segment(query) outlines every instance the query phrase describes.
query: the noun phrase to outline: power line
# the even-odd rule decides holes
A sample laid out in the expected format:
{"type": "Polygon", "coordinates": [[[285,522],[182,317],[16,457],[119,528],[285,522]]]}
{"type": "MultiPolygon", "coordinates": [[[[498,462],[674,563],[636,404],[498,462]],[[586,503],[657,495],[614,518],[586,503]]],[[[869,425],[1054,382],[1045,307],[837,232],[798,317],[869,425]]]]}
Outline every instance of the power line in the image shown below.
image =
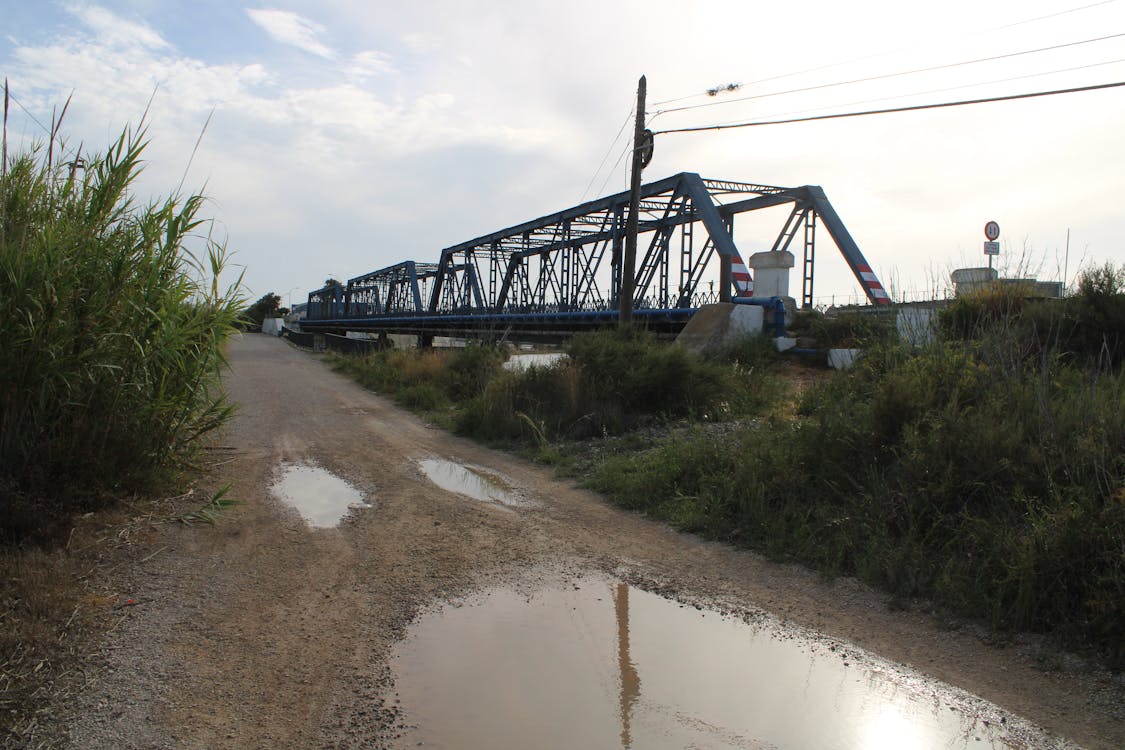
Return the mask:
{"type": "MultiPolygon", "coordinates": [[[[752,86],[772,81],[838,67],[856,62],[872,59],[911,48],[900,47],[865,56],[777,75],[753,81],[743,86],[752,86]]],[[[1103,1],[1078,7],[982,30],[978,34],[994,32],[1060,16],[1091,9],[1097,7],[1114,3],[1119,0],[1101,0],[1103,1]]],[[[712,95],[708,91],[695,93],[655,102],[654,106],[677,102],[704,96],[712,95]]]]}
{"type": "Polygon", "coordinates": [[[51,134],[52,130],[46,126],[35,117],[19,100],[15,95],[9,92],[9,96],[12,101],[16,103],[25,114],[36,124],[47,133],[51,134]]]}
{"type": "Polygon", "coordinates": [[[1120,59],[1018,76],[927,90],[849,102],[842,104],[793,110],[775,115],[768,115],[774,117],[781,117],[847,106],[856,106],[891,100],[946,92],[968,88],[986,86],[1075,71],[1082,70],[1125,62],[1125,57],[1120,59]]]}
{"type": "Polygon", "coordinates": [[[1102,0],[1102,2],[1098,2],[1076,8],[1061,11],[997,27],[995,30],[1000,30],[1010,28],[1056,17],[1117,2],[1117,0],[1102,0]]]}
{"type": "Polygon", "coordinates": [[[632,149],[632,142],[627,142],[614,164],[607,173],[606,177],[599,189],[599,196],[604,196],[606,187],[614,174],[616,169],[620,165],[626,154],[630,153],[632,149]]]}
{"type": "Polygon", "coordinates": [[[579,200],[579,203],[583,202],[594,182],[597,178],[628,124],[633,117],[635,107],[631,107],[617,134],[611,143],[594,174],[590,179],[579,200]]]}
{"type": "Polygon", "coordinates": [[[1125,36],[1125,32],[1111,35],[1016,52],[916,69],[891,73],[788,90],[697,104],[657,111],[657,115],[751,100],[824,89],[833,87],[873,81],[976,64],[1088,44],[1125,36]]]}
{"type": "Polygon", "coordinates": [[[779,120],[772,120],[690,127],[653,131],[653,135],[692,132],[797,123],[814,121],[915,111],[1008,101],[1064,94],[1085,92],[1125,86],[1125,81],[1082,87],[978,99],[909,106],[877,110],[872,110],[779,120]]]}
{"type": "MultiPolygon", "coordinates": [[[[57,135],[57,131],[53,131],[50,127],[46,126],[13,94],[8,89],[7,94],[8,98],[13,102],[26,114],[28,118],[42,129],[49,137],[53,142],[57,135]]],[[[60,140],[59,145],[61,150],[60,154],[60,158],[70,157],[77,158],[80,154],[79,149],[69,148],[60,140]]]]}

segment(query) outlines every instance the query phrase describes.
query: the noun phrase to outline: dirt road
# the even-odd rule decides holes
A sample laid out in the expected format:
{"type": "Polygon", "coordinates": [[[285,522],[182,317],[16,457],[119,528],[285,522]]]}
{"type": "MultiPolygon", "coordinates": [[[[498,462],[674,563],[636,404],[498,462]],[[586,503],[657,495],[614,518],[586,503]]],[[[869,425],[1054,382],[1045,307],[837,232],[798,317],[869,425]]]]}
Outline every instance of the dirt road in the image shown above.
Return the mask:
{"type": "Polygon", "coordinates": [[[75,748],[239,748],[395,746],[396,711],[387,655],[421,608],[483,586],[544,572],[615,574],[694,602],[733,609],[760,608],[793,623],[851,642],[986,698],[1088,748],[1125,747],[1120,682],[1060,659],[1046,671],[1023,645],[988,646],[969,627],[952,630],[926,614],[889,610],[884,597],[848,580],[828,583],[805,571],[678,533],[610,507],[597,497],[555,479],[550,470],[445,434],[329,371],[317,358],[274,338],[250,334],[232,343],[228,390],[241,407],[225,438],[209,487],[231,484],[230,496],[242,501],[214,526],[160,523],[136,535],[128,560],[102,572],[100,584],[134,603],[115,611],[120,618],[88,672],[88,686],[77,702],[59,710],[75,748]],[[372,507],[347,518],[338,528],[314,529],[269,493],[280,463],[311,461],[362,489],[372,507]],[[514,510],[478,502],[441,490],[421,475],[418,462],[431,457],[488,467],[505,476],[536,507],[514,510]]]}

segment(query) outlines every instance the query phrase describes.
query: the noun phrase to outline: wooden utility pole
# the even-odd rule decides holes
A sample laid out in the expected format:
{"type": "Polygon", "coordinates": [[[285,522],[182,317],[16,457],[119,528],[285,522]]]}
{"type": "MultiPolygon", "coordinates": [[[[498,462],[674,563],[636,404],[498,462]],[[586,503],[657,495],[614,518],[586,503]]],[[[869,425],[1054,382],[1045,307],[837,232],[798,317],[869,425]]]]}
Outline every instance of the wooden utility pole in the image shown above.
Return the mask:
{"type": "Polygon", "coordinates": [[[640,199],[641,177],[644,165],[645,118],[646,78],[642,74],[638,83],[635,128],[633,143],[629,209],[627,218],[625,252],[620,272],[619,303],[619,325],[625,326],[631,323],[633,311],[633,300],[635,284],[639,203],[640,199]]]}

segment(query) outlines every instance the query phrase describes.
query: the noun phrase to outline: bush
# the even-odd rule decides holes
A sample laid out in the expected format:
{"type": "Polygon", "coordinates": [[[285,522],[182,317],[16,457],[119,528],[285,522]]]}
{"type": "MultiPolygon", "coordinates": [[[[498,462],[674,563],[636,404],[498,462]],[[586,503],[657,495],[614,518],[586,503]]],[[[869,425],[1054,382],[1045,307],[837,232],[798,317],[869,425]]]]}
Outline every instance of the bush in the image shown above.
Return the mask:
{"type": "Polygon", "coordinates": [[[374,351],[362,356],[334,356],[331,360],[332,367],[351,376],[367,388],[385,393],[409,408],[421,410],[435,410],[455,401],[471,398],[483,390],[490,377],[500,371],[504,356],[500,350],[491,346],[474,343],[460,350],[416,349],[390,349],[374,351]]]}
{"type": "Polygon", "coordinates": [[[202,196],[174,197],[138,207],[127,192],[141,169],[142,138],[124,134],[103,155],[91,158],[83,174],[47,167],[40,153],[14,157],[0,185],[0,325],[5,334],[5,354],[0,362],[0,484],[13,500],[5,525],[19,524],[14,508],[34,498],[68,496],[63,513],[88,505],[96,496],[138,489],[187,459],[205,435],[223,423],[231,412],[217,383],[224,341],[233,328],[241,301],[236,285],[222,292],[217,281],[224,265],[225,249],[206,239],[204,257],[198,258],[186,249],[201,223],[202,196]]]}
{"type": "Polygon", "coordinates": [[[618,434],[643,422],[685,417],[716,418],[761,407],[761,394],[777,392],[775,387],[758,390],[748,387],[750,373],[728,363],[707,361],[680,347],[658,343],[649,334],[634,330],[587,333],[573,337],[566,348],[570,357],[547,367],[536,367],[491,378],[482,392],[468,403],[456,422],[459,433],[490,440],[530,440],[537,443],[547,438],[579,439],[597,435],[618,434]]]}
{"type": "Polygon", "coordinates": [[[456,351],[448,360],[446,367],[446,390],[451,398],[455,400],[470,398],[483,392],[489,380],[500,371],[505,358],[503,351],[494,345],[471,341],[467,346],[456,351]]]}
{"type": "Polygon", "coordinates": [[[1076,293],[1061,300],[1030,297],[1019,287],[997,286],[957,298],[938,318],[945,338],[956,341],[987,340],[999,341],[1008,347],[1010,355],[1018,358],[1037,357],[1049,351],[1071,357],[1079,363],[1114,370],[1119,369],[1125,357],[1125,270],[1108,264],[1082,272],[1078,279],[1076,293]]]}
{"type": "Polygon", "coordinates": [[[1074,335],[1069,343],[1070,349],[1078,355],[1103,367],[1119,370],[1125,357],[1125,268],[1118,268],[1108,263],[1102,267],[1089,270],[1080,275],[1077,286],[1077,293],[1066,300],[1074,318],[1074,335]]]}
{"type": "Polygon", "coordinates": [[[800,310],[795,314],[787,327],[789,335],[800,337],[810,337],[816,340],[818,348],[852,348],[863,347],[895,340],[897,336],[893,311],[889,310],[883,313],[841,311],[828,314],[814,310],[800,310]]]}
{"type": "Polygon", "coordinates": [[[893,346],[871,348],[854,370],[837,374],[805,394],[799,421],[747,428],[720,441],[702,435],[668,444],[639,455],[612,458],[598,467],[590,483],[625,505],[698,532],[752,546],[776,557],[799,560],[830,574],[855,574],[902,597],[925,597],[957,613],[982,620],[997,628],[1049,632],[1068,644],[1100,651],[1112,665],[1125,665],[1125,478],[1125,374],[1078,367],[1073,357],[1046,346],[1032,356],[1012,356],[1023,350],[1012,322],[998,317],[987,333],[970,341],[939,343],[919,351],[893,346]]]}
{"type": "Polygon", "coordinates": [[[701,414],[728,400],[733,383],[730,367],[707,361],[681,347],[658,344],[650,334],[636,329],[626,329],[576,335],[567,343],[567,351],[585,383],[598,397],[599,401],[617,406],[626,414],[644,414],[674,416],[701,414]]]}

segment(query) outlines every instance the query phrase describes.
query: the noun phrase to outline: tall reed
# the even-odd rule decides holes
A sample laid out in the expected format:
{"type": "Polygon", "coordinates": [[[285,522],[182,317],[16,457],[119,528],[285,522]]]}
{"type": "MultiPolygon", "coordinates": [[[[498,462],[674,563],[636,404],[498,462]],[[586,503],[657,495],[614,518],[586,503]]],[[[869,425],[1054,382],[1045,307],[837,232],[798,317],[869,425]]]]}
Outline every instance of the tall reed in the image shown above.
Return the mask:
{"type": "Polygon", "coordinates": [[[88,505],[93,497],[137,488],[190,457],[204,435],[221,425],[231,412],[218,383],[224,345],[242,304],[239,280],[224,290],[218,283],[228,255],[225,246],[199,234],[206,223],[199,215],[205,199],[200,195],[174,196],[141,204],[130,191],[142,169],[143,133],[125,132],[101,155],[88,157],[85,169],[51,164],[41,149],[13,156],[0,184],[0,326],[5,354],[0,359],[0,491],[10,495],[2,525],[19,527],[19,498],[65,496],[71,500],[60,512],[88,505]]]}

